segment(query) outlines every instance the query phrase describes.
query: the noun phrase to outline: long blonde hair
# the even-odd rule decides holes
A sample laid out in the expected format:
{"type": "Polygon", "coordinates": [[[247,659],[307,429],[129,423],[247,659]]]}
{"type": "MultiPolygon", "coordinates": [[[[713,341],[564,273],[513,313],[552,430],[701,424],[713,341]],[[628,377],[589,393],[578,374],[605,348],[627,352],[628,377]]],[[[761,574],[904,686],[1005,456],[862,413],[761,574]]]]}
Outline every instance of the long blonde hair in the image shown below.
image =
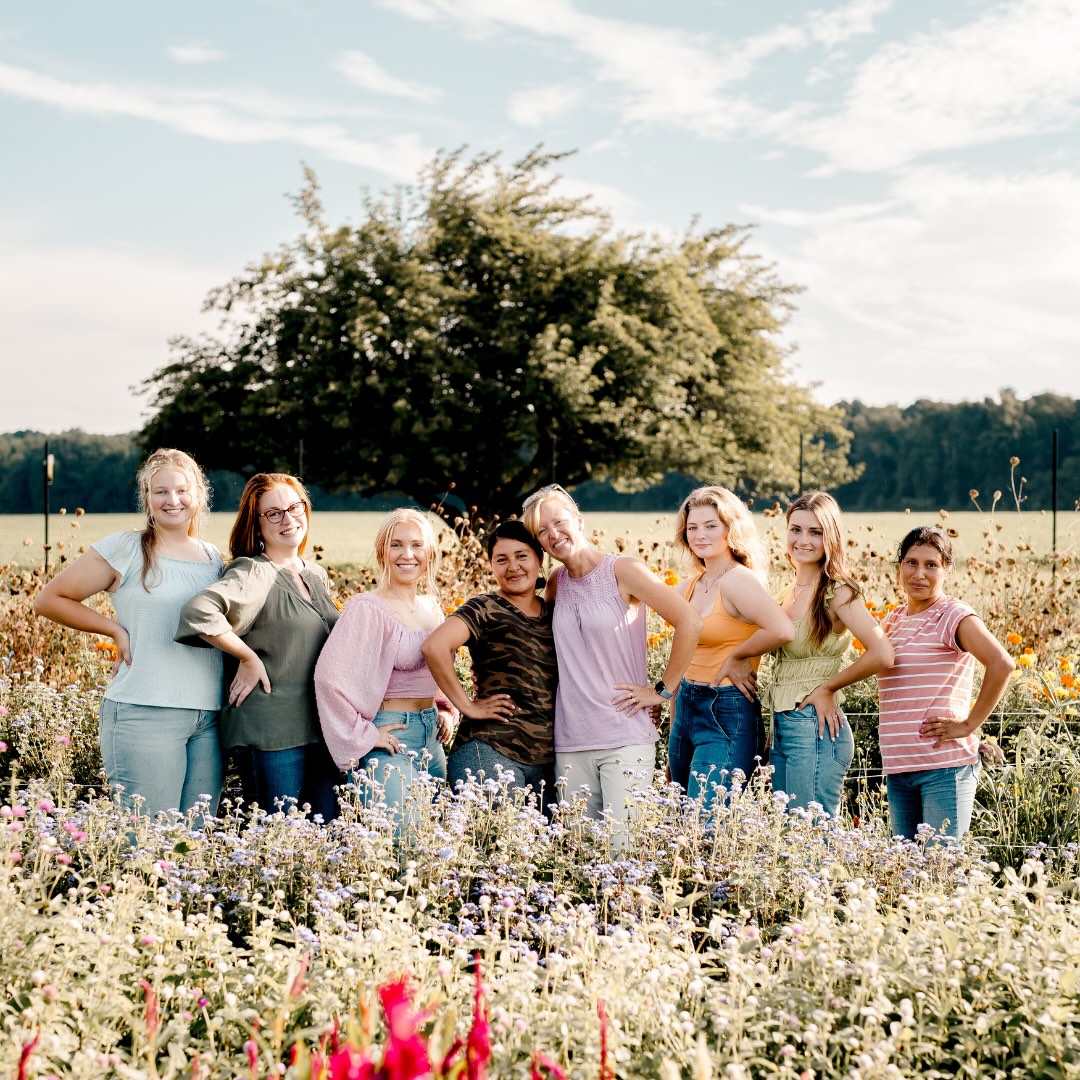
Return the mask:
{"type": "Polygon", "coordinates": [[[407,523],[415,524],[420,530],[428,560],[426,575],[427,592],[437,598],[438,592],[436,583],[438,562],[437,540],[429,518],[421,512],[413,508],[397,508],[389,513],[380,525],[375,540],[375,553],[380,575],[380,586],[385,586],[389,581],[388,558],[390,545],[395,527],[400,524],[407,523]]]}
{"type": "Polygon", "coordinates": [[[193,511],[187,532],[189,537],[198,537],[200,517],[209,510],[211,497],[210,486],[202,470],[190,455],[180,450],[171,448],[160,448],[150,454],[137,472],[136,479],[139,510],[146,515],[146,526],[140,534],[142,561],[141,582],[145,590],[149,591],[149,576],[157,573],[157,549],[158,537],[152,511],[151,495],[153,476],[162,469],[174,469],[182,472],[190,479],[193,511]]]}
{"type": "Polygon", "coordinates": [[[764,581],[766,573],[767,561],[764,549],[756,531],[752,516],[746,504],[727,488],[716,485],[698,487],[686,497],[678,511],[675,528],[675,543],[678,549],[689,556],[698,567],[704,569],[704,563],[692,550],[687,541],[687,521],[689,510],[704,506],[713,509],[727,530],[727,543],[734,559],[751,570],[764,581]]]}
{"type": "MultiPolygon", "coordinates": [[[[847,569],[841,523],[841,511],[835,499],[827,492],[816,490],[801,495],[787,507],[785,518],[788,523],[794,511],[808,511],[814,515],[822,531],[824,553],[819,576],[809,604],[810,628],[810,642],[815,648],[820,647],[832,630],[832,619],[828,609],[827,594],[831,585],[843,584],[849,587],[856,597],[862,593],[847,569]]],[[[787,555],[788,564],[794,567],[791,557],[787,555]]]]}

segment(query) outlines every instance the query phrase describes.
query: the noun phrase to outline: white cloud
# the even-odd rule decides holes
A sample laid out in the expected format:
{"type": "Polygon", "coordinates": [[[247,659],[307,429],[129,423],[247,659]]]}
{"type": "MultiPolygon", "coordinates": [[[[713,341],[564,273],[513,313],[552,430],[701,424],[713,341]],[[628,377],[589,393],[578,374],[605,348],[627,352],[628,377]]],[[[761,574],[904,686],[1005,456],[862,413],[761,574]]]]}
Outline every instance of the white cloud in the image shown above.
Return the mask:
{"type": "Polygon", "coordinates": [[[893,0],[853,0],[835,9],[812,11],[808,18],[809,32],[814,39],[831,48],[858,36],[866,35],[874,31],[877,18],[892,7],[893,0]]]}
{"type": "Polygon", "coordinates": [[[191,65],[208,63],[218,61],[225,58],[227,54],[223,51],[214,47],[202,44],[168,46],[165,51],[172,59],[179,63],[191,65]]]}
{"type": "Polygon", "coordinates": [[[129,388],[169,361],[167,339],[176,334],[213,330],[217,317],[200,313],[207,290],[227,279],[231,272],[218,267],[183,265],[159,255],[111,249],[46,246],[22,228],[2,229],[5,238],[0,247],[0,290],[6,301],[2,353],[16,368],[13,381],[19,392],[0,394],[0,432],[31,428],[46,431],[77,425],[94,432],[120,432],[140,427],[146,401],[131,394],[129,388]]]}
{"type": "Polygon", "coordinates": [[[342,54],[336,62],[335,67],[351,84],[372,92],[392,96],[402,97],[423,103],[433,102],[442,95],[438,88],[420,83],[406,81],[388,73],[372,57],[358,50],[349,50],[342,54]]]}
{"type": "Polygon", "coordinates": [[[0,92],[77,112],[126,116],[156,123],[190,135],[225,143],[287,143],[318,151],[330,159],[369,168],[400,181],[413,181],[419,169],[431,158],[431,152],[414,133],[401,133],[380,141],[355,139],[326,109],[300,103],[293,106],[262,95],[227,90],[189,92],[154,86],[89,82],[75,82],[0,63],[0,92]]]}
{"type": "Polygon", "coordinates": [[[564,114],[573,109],[581,99],[582,95],[580,88],[564,85],[553,85],[515,93],[511,98],[508,107],[509,117],[520,126],[535,127],[564,114]]]}
{"type": "Polygon", "coordinates": [[[842,109],[831,115],[811,117],[806,107],[797,106],[772,119],[767,126],[782,139],[823,153],[832,169],[888,170],[933,152],[979,145],[1006,138],[1063,130],[1080,116],[1080,66],[1076,59],[1076,45],[1080,38],[1080,6],[1072,0],[1013,0],[956,29],[923,34],[884,46],[859,67],[842,109]]]}
{"type": "Polygon", "coordinates": [[[914,169],[893,184],[886,202],[836,208],[821,214],[753,207],[740,208],[763,222],[799,229],[802,233],[789,250],[772,250],[783,278],[808,286],[790,334],[800,344],[799,361],[804,378],[827,378],[831,397],[856,396],[871,401],[975,398],[1011,384],[1024,394],[1050,390],[1080,396],[1080,315],[1074,299],[1080,292],[1080,176],[1064,171],[982,176],[953,167],[914,169]]]}

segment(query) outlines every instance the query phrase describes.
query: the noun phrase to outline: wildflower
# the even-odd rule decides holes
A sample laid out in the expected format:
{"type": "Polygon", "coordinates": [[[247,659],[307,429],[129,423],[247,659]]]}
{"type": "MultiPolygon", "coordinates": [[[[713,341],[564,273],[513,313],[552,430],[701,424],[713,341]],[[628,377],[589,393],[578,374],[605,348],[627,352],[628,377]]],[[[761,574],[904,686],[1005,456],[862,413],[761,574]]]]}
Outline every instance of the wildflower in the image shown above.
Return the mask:
{"type": "Polygon", "coordinates": [[[6,716],[8,713],[8,708],[4,705],[0,705],[0,716],[6,716]]]}
{"type": "Polygon", "coordinates": [[[478,955],[475,960],[475,982],[473,1019],[466,1045],[466,1063],[468,1080],[484,1080],[487,1074],[487,1065],[492,1055],[492,1049],[487,1011],[483,1001],[483,986],[480,960],[478,955]]]}
{"type": "Polygon", "coordinates": [[[418,1080],[431,1074],[426,1044],[418,1029],[423,1016],[413,1011],[411,996],[407,981],[403,978],[385,984],[378,990],[389,1032],[389,1041],[385,1051],[381,1073],[389,1080],[418,1080]]]}
{"type": "Polygon", "coordinates": [[[1026,653],[1017,658],[1017,662],[1020,667],[1030,668],[1034,667],[1035,661],[1033,656],[1027,653],[1026,653]]]}
{"type": "Polygon", "coordinates": [[[1006,642],[1011,645],[1019,645],[1022,641],[1021,635],[1013,631],[1011,631],[1006,634],[1006,642]]]}

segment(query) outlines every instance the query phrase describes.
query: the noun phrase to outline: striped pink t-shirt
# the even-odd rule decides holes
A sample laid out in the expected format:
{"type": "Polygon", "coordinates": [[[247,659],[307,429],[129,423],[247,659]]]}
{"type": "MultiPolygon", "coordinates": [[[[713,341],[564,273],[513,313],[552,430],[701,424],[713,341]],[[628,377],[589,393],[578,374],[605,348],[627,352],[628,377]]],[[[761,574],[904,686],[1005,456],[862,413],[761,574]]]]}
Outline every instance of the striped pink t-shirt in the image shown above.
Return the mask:
{"type": "Polygon", "coordinates": [[[926,717],[967,718],[971,706],[976,658],[959,647],[956,637],[962,619],[976,614],[971,606],[951,596],[944,596],[924,611],[908,616],[906,604],[890,612],[882,622],[882,629],[895,650],[895,665],[878,674],[879,696],[879,739],[885,775],[977,764],[979,739],[977,734],[949,741],[934,749],[933,740],[919,738],[919,726],[926,717]]]}

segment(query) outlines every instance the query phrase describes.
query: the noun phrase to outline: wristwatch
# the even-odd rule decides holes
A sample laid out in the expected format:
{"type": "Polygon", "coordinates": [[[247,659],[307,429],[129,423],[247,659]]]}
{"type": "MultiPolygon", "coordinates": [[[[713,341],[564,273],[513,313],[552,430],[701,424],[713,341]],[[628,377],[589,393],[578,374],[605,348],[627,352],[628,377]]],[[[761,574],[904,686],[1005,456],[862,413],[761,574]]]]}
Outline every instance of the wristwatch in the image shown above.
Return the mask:
{"type": "Polygon", "coordinates": [[[654,689],[660,696],[666,700],[670,700],[673,696],[673,692],[666,687],[666,686],[662,677],[655,685],[654,689]]]}

